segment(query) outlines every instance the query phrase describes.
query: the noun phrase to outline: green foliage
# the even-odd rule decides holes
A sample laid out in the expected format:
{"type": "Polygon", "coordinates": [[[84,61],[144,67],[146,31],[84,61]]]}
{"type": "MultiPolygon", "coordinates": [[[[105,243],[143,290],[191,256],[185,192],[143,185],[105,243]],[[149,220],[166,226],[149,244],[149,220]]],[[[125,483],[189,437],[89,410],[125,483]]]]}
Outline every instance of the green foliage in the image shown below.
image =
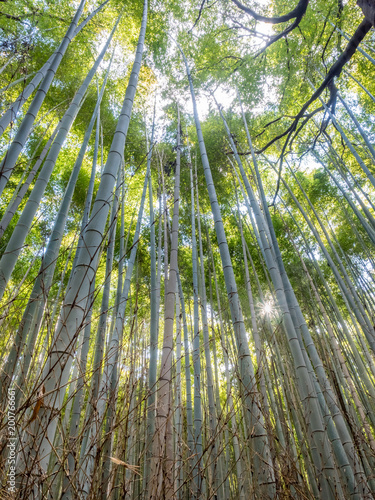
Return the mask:
{"type": "MultiPolygon", "coordinates": [[[[252,330],[251,313],[246,289],[243,248],[238,223],[237,196],[246,243],[254,267],[248,262],[257,320],[269,369],[274,369],[274,337],[281,345],[281,357],[289,367],[290,352],[283,335],[281,315],[275,305],[268,332],[261,296],[272,302],[273,290],[246,204],[231,164],[235,159],[213,96],[219,101],[258,202],[261,196],[236,94],[237,89],[241,97],[284,266],[306,319],[317,338],[317,305],[301,259],[312,276],[324,304],[328,303],[327,292],[318,272],[319,267],[347,324],[353,329],[353,321],[339,286],[311,230],[283,182],[274,201],[279,179],[285,182],[311,221],[336,264],[330,241],[335,248],[356,287],[360,289],[362,275],[367,286],[372,289],[374,256],[373,242],[329,174],[334,176],[364,217],[368,217],[353,193],[354,189],[373,217],[373,187],[332,121],[328,120],[319,99],[310,105],[285,151],[282,169],[279,160],[288,127],[313,92],[309,80],[316,88],[348,43],[329,20],[351,35],[363,16],[353,2],[343,5],[335,0],[310,2],[306,13],[298,27],[265,49],[265,43],[285,28],[285,24],[271,26],[260,23],[236,8],[230,0],[205,2],[198,21],[200,3],[152,0],[146,35],[146,47],[123,157],[125,195],[124,234],[130,233],[124,261],[125,269],[129,258],[145,173],[153,108],[156,99],[156,140],[151,164],[156,236],[164,243],[164,234],[159,235],[159,219],[164,217],[162,177],[164,181],[168,222],[172,222],[174,176],[176,163],[177,103],[181,113],[181,188],[178,263],[187,310],[192,309],[192,250],[189,148],[200,205],[206,285],[213,290],[211,306],[218,331],[218,302],[212,276],[214,262],[227,338],[231,337],[228,299],[194,121],[191,113],[190,96],[181,56],[174,41],[179,41],[191,65],[203,134],[247,329],[252,330]],[[325,234],[306,198],[312,203],[326,230],[325,234]]],[[[93,81],[61,151],[31,229],[23,247],[1,306],[6,311],[0,349],[6,353],[22,316],[21,312],[27,303],[46,246],[112,55],[113,61],[100,110],[99,154],[94,189],[94,197],[101,181],[101,171],[109,153],[132,68],[140,26],[142,2],[131,0],[111,0],[71,43],[61,63],[32,130],[0,202],[2,217],[28,165],[32,167],[99,53],[120,13],[122,17],[111,46],[93,81]]],[[[0,31],[0,68],[10,61],[0,75],[1,111],[5,111],[30,81],[29,75],[39,70],[59,45],[74,14],[75,5],[66,0],[46,1],[17,0],[1,2],[0,31]]],[[[90,178],[95,144],[95,127],[75,187],[46,309],[59,305],[68,285],[90,178]],[[56,297],[61,284],[62,294],[56,297]]],[[[132,335],[139,335],[139,353],[147,345],[150,316],[150,242],[149,209],[146,201],[131,292],[131,304],[126,311],[124,345],[130,349],[132,335]],[[135,312],[139,330],[135,331],[135,312]]],[[[345,72],[334,82],[373,143],[375,102],[345,72]]],[[[335,116],[368,169],[374,174],[374,160],[354,123],[337,100],[335,116]]],[[[345,68],[375,96],[374,67],[357,51],[345,68]]],[[[92,332],[97,328],[105,278],[107,235],[102,243],[93,306],[92,332]]],[[[120,207],[116,227],[109,313],[114,309],[120,253],[120,207]]],[[[281,15],[296,6],[294,0],[258,4],[248,1],[265,15],[281,15]]],[[[2,256],[35,182],[35,178],[1,240],[0,252],[2,256]]],[[[31,97],[4,135],[0,148],[3,157],[31,101],[31,97]]],[[[128,397],[128,382],[121,379],[119,398],[128,397]]],[[[368,35],[364,49],[374,51],[374,34],[368,35]]],[[[88,2],[81,21],[100,3],[88,2]]],[[[227,393],[222,382],[219,396],[224,409],[227,393]]],[[[94,340],[90,340],[89,370],[93,359],[94,340]]],[[[223,367],[224,349],[218,349],[219,366],[223,367]]],[[[328,104],[330,92],[326,89],[320,97],[328,104]]],[[[254,366],[258,366],[253,343],[250,339],[254,366]]],[[[240,386],[234,376],[233,391],[237,396],[240,386]]],[[[161,305],[164,298],[164,281],[162,268],[161,305]]],[[[48,332],[46,317],[41,336],[48,332]]],[[[331,315],[334,327],[338,329],[338,319],[331,315]]],[[[280,407],[288,403],[281,394],[280,407]]],[[[372,295],[367,304],[372,314],[372,295]]],[[[166,257],[162,248],[162,265],[166,257]]]]}

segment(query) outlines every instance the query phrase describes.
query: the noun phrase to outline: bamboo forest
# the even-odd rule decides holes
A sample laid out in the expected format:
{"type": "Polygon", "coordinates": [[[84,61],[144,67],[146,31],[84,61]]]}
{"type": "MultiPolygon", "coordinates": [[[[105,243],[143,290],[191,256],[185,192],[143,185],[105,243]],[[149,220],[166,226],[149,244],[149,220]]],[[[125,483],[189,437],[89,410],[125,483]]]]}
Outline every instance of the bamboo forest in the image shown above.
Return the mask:
{"type": "Polygon", "coordinates": [[[375,499],[375,0],[15,0],[0,0],[0,499],[130,500],[375,499]]]}

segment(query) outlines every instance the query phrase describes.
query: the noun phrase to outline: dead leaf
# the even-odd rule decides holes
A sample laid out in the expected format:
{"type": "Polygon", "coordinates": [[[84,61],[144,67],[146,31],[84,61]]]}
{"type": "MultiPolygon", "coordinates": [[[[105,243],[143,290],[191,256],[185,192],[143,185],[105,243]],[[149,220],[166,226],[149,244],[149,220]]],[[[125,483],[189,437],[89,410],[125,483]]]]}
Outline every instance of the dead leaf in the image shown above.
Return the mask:
{"type": "Polygon", "coordinates": [[[45,388],[43,384],[42,386],[39,393],[38,398],[36,403],[31,417],[28,422],[27,421],[26,427],[32,422],[36,419],[41,407],[44,403],[44,398],[45,388]]]}
{"type": "Polygon", "coordinates": [[[128,464],[125,462],[117,458],[113,457],[109,457],[111,461],[118,465],[122,465],[126,468],[130,470],[139,475],[140,475],[139,471],[136,469],[139,469],[141,467],[139,466],[128,464]]]}

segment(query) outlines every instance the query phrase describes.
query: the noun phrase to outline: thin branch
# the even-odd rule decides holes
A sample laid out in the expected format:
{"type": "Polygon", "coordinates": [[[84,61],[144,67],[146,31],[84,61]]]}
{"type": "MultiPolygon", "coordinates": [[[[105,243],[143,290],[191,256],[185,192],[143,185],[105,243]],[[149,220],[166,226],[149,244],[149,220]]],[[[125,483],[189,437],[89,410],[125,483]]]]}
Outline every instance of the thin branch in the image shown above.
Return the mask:
{"type": "Polygon", "coordinates": [[[295,8],[287,14],[277,17],[266,17],[258,14],[253,10],[239,2],[239,0],[231,0],[235,5],[258,21],[273,24],[279,24],[290,20],[296,18],[302,18],[306,11],[309,1],[310,0],[300,0],[295,8]]]}
{"type": "Polygon", "coordinates": [[[258,154],[263,152],[271,146],[275,142],[283,137],[287,136],[280,157],[280,163],[277,187],[274,199],[276,199],[280,185],[280,177],[282,168],[283,158],[287,146],[291,138],[293,133],[297,128],[299,122],[310,105],[321,95],[325,88],[329,88],[334,78],[339,76],[344,66],[351,58],[354,54],[358,46],[365,36],[373,26],[368,20],[364,18],[353,35],[344,51],[330,69],[327,75],[319,87],[310,98],[302,107],[295,119],[288,129],[267,143],[261,150],[257,151],[258,154]]]}
{"type": "Polygon", "coordinates": [[[193,26],[192,27],[188,32],[189,33],[193,32],[192,31],[195,27],[199,21],[202,14],[202,13],[206,0],[202,0],[202,2],[199,11],[198,16],[195,21],[193,26]]]}

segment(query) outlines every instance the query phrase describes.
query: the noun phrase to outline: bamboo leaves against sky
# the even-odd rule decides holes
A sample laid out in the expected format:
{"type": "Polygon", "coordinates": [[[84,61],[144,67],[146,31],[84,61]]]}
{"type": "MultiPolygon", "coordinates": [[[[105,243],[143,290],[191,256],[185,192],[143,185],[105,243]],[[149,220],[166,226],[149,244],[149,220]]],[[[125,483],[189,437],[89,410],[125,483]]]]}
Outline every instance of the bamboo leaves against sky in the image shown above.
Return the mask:
{"type": "Polygon", "coordinates": [[[1,498],[122,499],[211,499],[279,498],[370,499],[375,497],[375,243],[374,10],[370,4],[326,2],[239,2],[235,0],[202,3],[150,0],[140,2],[23,2],[17,0],[0,4],[0,264],[1,498]]]}

